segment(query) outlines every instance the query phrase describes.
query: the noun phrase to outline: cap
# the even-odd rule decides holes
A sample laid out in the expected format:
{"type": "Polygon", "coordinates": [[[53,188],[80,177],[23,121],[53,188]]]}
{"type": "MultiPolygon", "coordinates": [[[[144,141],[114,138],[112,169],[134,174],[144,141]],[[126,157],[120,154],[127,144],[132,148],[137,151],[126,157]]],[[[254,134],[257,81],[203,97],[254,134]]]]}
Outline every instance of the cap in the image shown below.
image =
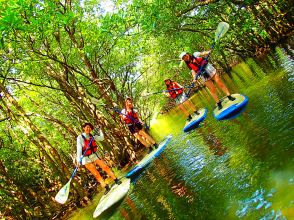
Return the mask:
{"type": "Polygon", "coordinates": [[[183,52],[180,54],[180,58],[183,59],[183,56],[187,54],[187,52],[183,52]]]}
{"type": "Polygon", "coordinates": [[[171,80],[167,77],[165,77],[164,81],[169,80],[171,80]]]}

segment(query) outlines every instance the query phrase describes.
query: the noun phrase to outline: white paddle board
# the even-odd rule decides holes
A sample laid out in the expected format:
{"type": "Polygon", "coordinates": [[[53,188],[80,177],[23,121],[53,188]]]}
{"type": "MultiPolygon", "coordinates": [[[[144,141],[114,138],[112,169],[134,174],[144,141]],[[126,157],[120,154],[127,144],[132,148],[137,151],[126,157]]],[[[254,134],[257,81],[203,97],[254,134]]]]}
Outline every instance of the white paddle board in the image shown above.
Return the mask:
{"type": "Polygon", "coordinates": [[[126,177],[130,177],[133,174],[140,170],[146,166],[156,157],[161,153],[163,149],[171,139],[172,137],[172,135],[170,134],[162,141],[158,144],[158,148],[156,149],[155,149],[146,156],[126,175],[126,177]]]}
{"type": "Polygon", "coordinates": [[[199,114],[200,115],[193,114],[192,119],[192,120],[186,122],[185,127],[183,129],[184,132],[187,132],[191,130],[199,125],[199,123],[205,119],[207,113],[207,109],[206,108],[202,108],[198,110],[199,114]]]}
{"type": "Polygon", "coordinates": [[[93,214],[93,218],[95,218],[97,217],[103,212],[122,199],[126,196],[129,190],[130,186],[130,179],[126,178],[121,179],[122,183],[119,185],[115,184],[107,194],[102,196],[93,214]]]}
{"type": "Polygon", "coordinates": [[[219,110],[217,104],[215,106],[213,110],[213,114],[215,118],[219,120],[223,120],[232,119],[239,115],[242,111],[243,112],[246,107],[248,102],[248,98],[245,95],[237,93],[236,94],[232,94],[230,95],[236,99],[233,101],[229,100],[226,96],[220,99],[220,101],[222,105],[222,109],[219,110]]]}

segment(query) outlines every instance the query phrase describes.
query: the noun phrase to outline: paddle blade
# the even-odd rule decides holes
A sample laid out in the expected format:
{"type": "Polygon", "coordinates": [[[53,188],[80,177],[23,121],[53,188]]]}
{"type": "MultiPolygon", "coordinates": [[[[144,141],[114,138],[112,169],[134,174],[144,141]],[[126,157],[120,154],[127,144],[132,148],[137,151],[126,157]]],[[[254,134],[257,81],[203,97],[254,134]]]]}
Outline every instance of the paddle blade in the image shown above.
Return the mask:
{"type": "Polygon", "coordinates": [[[182,59],[179,65],[179,67],[182,67],[185,61],[183,60],[182,59]]]}
{"type": "Polygon", "coordinates": [[[99,105],[106,105],[95,98],[91,98],[91,102],[94,104],[99,105]]]}
{"type": "Polygon", "coordinates": [[[150,93],[143,93],[142,92],[141,97],[144,97],[145,98],[150,96],[152,94],[150,93]]]}
{"type": "Polygon", "coordinates": [[[215,42],[220,38],[221,38],[225,35],[229,28],[229,24],[225,22],[220,22],[216,30],[215,37],[215,42]]]}
{"type": "Polygon", "coordinates": [[[62,187],[55,197],[55,199],[58,203],[63,204],[67,201],[69,193],[70,187],[71,178],[68,183],[62,187]]]}

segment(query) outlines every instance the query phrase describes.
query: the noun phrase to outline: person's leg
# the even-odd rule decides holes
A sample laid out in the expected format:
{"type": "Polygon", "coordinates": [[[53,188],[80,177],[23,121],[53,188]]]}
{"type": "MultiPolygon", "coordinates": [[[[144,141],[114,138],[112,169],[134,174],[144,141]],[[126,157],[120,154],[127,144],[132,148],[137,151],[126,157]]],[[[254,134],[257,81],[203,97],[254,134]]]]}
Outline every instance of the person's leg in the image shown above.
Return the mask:
{"type": "Polygon", "coordinates": [[[96,159],[95,162],[98,166],[104,170],[111,178],[113,178],[116,183],[116,184],[120,185],[122,182],[116,178],[116,177],[112,170],[106,165],[102,159],[96,159]]]}
{"type": "Polygon", "coordinates": [[[97,159],[96,158],[95,162],[100,168],[101,166],[101,169],[105,171],[111,178],[115,180],[116,178],[116,177],[110,168],[105,164],[103,160],[97,159]]]}
{"type": "MultiPolygon", "coordinates": [[[[184,105],[183,104],[182,102],[180,105],[179,103],[179,106],[183,111],[185,115],[189,117],[190,114],[188,113],[184,105]]],[[[188,101],[188,100],[187,99],[187,101],[188,101]]]]}
{"type": "Polygon", "coordinates": [[[104,180],[101,176],[100,174],[95,167],[95,165],[93,163],[89,163],[84,166],[94,175],[97,180],[101,185],[103,188],[107,185],[106,184],[104,180]]]}
{"type": "Polygon", "coordinates": [[[227,96],[229,100],[233,101],[236,99],[230,95],[230,93],[227,88],[222,82],[218,74],[216,73],[213,78],[215,81],[227,96]]]}
{"type": "Polygon", "coordinates": [[[103,169],[111,178],[116,179],[116,177],[111,169],[105,164],[103,160],[99,159],[96,159],[95,162],[101,169],[102,167],[102,171],[103,169]]]}
{"type": "Polygon", "coordinates": [[[139,133],[141,135],[145,138],[149,140],[152,144],[155,144],[155,142],[152,137],[151,137],[147,134],[146,133],[144,130],[140,130],[139,133]]]}
{"type": "Polygon", "coordinates": [[[218,97],[216,93],[216,91],[211,80],[208,80],[206,83],[204,80],[204,83],[209,89],[212,95],[212,96],[216,103],[219,103],[219,101],[218,97]]]}
{"type": "Polygon", "coordinates": [[[213,99],[216,101],[217,105],[219,110],[223,109],[222,108],[221,102],[220,102],[216,93],[216,91],[214,87],[211,79],[206,82],[204,82],[207,87],[208,87],[212,94],[213,99]]]}
{"type": "Polygon", "coordinates": [[[149,147],[151,146],[142,138],[142,136],[138,133],[134,133],[134,135],[144,146],[149,147]]]}
{"type": "Polygon", "coordinates": [[[194,112],[196,112],[196,108],[188,101],[190,100],[186,100],[185,103],[185,104],[191,108],[194,112]]]}
{"type": "Polygon", "coordinates": [[[230,93],[227,88],[222,82],[218,74],[217,72],[212,78],[223,91],[228,97],[230,94],[230,93]]]}

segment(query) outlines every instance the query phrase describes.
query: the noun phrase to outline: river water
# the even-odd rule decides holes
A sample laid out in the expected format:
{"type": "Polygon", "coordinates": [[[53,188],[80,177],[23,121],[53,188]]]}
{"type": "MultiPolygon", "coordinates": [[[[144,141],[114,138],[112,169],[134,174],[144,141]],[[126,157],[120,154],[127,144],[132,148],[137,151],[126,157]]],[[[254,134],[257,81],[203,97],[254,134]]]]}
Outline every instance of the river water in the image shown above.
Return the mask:
{"type": "MultiPolygon", "coordinates": [[[[191,102],[198,108],[204,107],[208,109],[207,117],[200,127],[188,133],[182,131],[187,117],[177,108],[170,111],[166,115],[158,117],[157,121],[151,124],[150,134],[158,141],[173,133],[173,138],[163,151],[131,185],[129,194],[123,202],[102,215],[99,219],[264,219],[294,219],[294,84],[294,62],[282,49],[277,48],[275,52],[269,53],[260,58],[249,59],[233,68],[231,72],[221,78],[232,93],[241,93],[246,95],[249,100],[246,110],[233,120],[218,121],[213,116],[212,110],[215,103],[206,88],[198,92],[191,98],[191,102]]],[[[98,201],[103,193],[99,193],[89,206],[76,212],[76,216],[70,219],[91,219],[98,201]]],[[[118,174],[122,178],[129,170],[118,174]]],[[[225,96],[218,88],[219,97],[225,96]]]]}

